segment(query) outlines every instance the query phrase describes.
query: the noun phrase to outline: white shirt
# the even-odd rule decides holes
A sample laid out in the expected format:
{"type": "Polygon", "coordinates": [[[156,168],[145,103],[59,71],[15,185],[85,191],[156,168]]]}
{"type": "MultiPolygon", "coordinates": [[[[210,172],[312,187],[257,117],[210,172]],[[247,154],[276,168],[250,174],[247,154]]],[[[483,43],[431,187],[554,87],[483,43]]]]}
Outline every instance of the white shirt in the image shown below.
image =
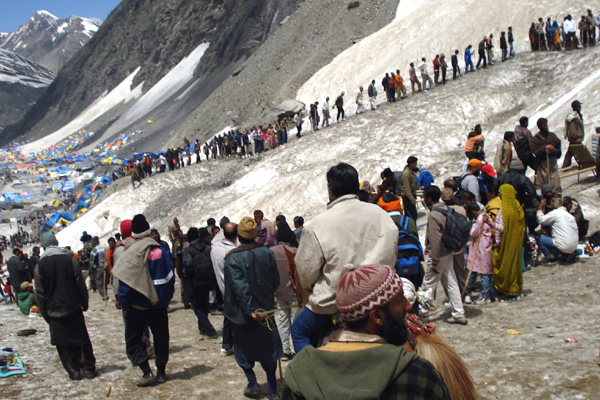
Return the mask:
{"type": "Polygon", "coordinates": [[[223,295],[225,294],[224,277],[224,263],[225,257],[231,250],[236,248],[237,246],[233,243],[228,240],[223,240],[219,242],[212,245],[211,250],[211,259],[217,282],[220,290],[223,295]]]}
{"type": "Polygon", "coordinates": [[[537,220],[539,224],[547,226],[552,226],[552,238],[557,249],[564,253],[569,254],[573,253],[577,248],[579,237],[578,229],[575,217],[568,212],[565,207],[560,207],[544,215],[545,214],[540,210],[537,211],[537,220]]]}
{"type": "Polygon", "coordinates": [[[576,23],[572,20],[565,20],[564,23],[564,28],[565,32],[569,33],[578,31],[577,30],[576,27],[576,23]]]}
{"type": "Polygon", "coordinates": [[[323,112],[329,112],[329,105],[328,101],[326,101],[322,104],[322,108],[323,112]]]}
{"type": "Polygon", "coordinates": [[[425,61],[423,61],[418,65],[419,71],[420,69],[421,74],[427,74],[427,65],[425,61]]]}

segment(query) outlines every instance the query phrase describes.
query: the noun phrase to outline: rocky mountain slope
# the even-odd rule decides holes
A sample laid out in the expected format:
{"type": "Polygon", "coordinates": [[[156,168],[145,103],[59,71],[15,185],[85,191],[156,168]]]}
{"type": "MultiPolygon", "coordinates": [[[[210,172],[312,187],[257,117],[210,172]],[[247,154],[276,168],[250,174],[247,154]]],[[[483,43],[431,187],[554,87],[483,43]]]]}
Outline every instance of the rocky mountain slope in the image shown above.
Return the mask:
{"type": "Polygon", "coordinates": [[[19,120],[24,115],[26,111],[39,97],[54,78],[54,74],[45,68],[15,53],[10,51],[0,49],[0,130],[4,127],[19,120]]]}
{"type": "Polygon", "coordinates": [[[142,91],[147,92],[186,56],[203,43],[211,43],[202,61],[195,69],[194,76],[199,80],[198,87],[202,89],[191,100],[196,106],[234,70],[237,63],[249,57],[252,53],[277,27],[282,20],[296,9],[302,0],[268,0],[264,1],[204,0],[199,1],[183,0],[123,0],[110,15],[97,33],[81,51],[62,69],[54,83],[18,126],[5,133],[6,138],[25,133],[34,138],[42,137],[66,124],[104,94],[111,91],[139,68],[131,83],[132,88],[143,83],[142,91]]]}
{"type": "Polygon", "coordinates": [[[56,74],[89,40],[98,29],[103,21],[75,16],[64,19],[59,18],[46,11],[42,10],[36,12],[27,23],[21,25],[17,31],[3,34],[0,38],[0,49],[10,50],[43,66],[56,74]]]}

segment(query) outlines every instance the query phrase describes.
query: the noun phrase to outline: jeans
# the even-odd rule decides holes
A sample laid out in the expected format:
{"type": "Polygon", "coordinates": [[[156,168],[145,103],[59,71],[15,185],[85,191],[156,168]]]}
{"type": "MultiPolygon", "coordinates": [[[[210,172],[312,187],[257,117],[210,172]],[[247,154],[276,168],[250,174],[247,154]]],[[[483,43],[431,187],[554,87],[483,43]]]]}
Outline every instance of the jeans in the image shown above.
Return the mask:
{"type": "Polygon", "coordinates": [[[289,307],[292,302],[277,300],[277,308],[281,310],[278,311],[278,327],[280,336],[282,341],[283,351],[285,354],[289,354],[293,352],[290,343],[290,328],[300,311],[300,307],[293,307],[282,310],[282,308],[289,307]]]}
{"type": "Polygon", "coordinates": [[[493,283],[493,274],[481,274],[473,272],[469,280],[469,288],[472,289],[475,287],[476,276],[481,276],[482,288],[482,295],[484,299],[491,299],[491,290],[493,283]]]}
{"type": "Polygon", "coordinates": [[[332,315],[328,314],[318,314],[314,313],[307,308],[304,308],[300,314],[296,317],[291,330],[292,338],[295,351],[298,353],[305,347],[311,345],[316,347],[320,335],[328,329],[333,327],[332,315]]]}
{"type": "Polygon", "coordinates": [[[509,45],[510,47],[509,54],[512,58],[515,54],[514,49],[514,46],[512,42],[510,42],[509,45]]]}
{"type": "Polygon", "coordinates": [[[538,242],[539,247],[543,254],[548,257],[555,256],[564,256],[565,254],[556,247],[552,238],[547,236],[543,235],[539,237],[538,242]]]}
{"type": "Polygon", "coordinates": [[[472,59],[469,59],[465,64],[465,74],[469,72],[469,66],[472,73],[474,70],[474,65],[472,59]]]}

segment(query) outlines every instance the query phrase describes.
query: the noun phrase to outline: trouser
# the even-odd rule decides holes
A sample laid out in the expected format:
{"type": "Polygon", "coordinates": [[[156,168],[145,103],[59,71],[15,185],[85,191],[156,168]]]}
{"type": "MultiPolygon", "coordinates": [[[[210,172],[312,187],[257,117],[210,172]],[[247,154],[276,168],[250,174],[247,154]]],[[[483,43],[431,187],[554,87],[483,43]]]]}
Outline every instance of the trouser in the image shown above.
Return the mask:
{"type": "Polygon", "coordinates": [[[513,56],[515,55],[513,42],[511,42],[509,43],[510,49],[509,54],[511,57],[515,57],[513,56]]]}
{"type": "Polygon", "coordinates": [[[434,70],[434,80],[436,87],[439,83],[439,79],[440,73],[439,69],[435,69],[437,70],[434,70]]]}
{"type": "Polygon", "coordinates": [[[92,345],[88,336],[86,345],[80,346],[56,346],[57,353],[65,370],[69,373],[69,376],[75,376],[79,374],[81,370],[85,370],[94,371],[96,359],[94,357],[92,345]]]}
{"type": "Polygon", "coordinates": [[[465,314],[463,306],[459,287],[457,282],[453,264],[453,253],[440,257],[437,267],[441,273],[435,273],[432,269],[432,261],[430,257],[427,257],[426,263],[425,274],[423,282],[423,289],[426,289],[428,293],[426,297],[433,298],[433,293],[440,282],[441,281],[443,287],[447,290],[453,317],[458,318],[463,317],[465,314]]]}
{"type": "Polygon", "coordinates": [[[181,301],[184,305],[184,309],[188,309],[191,307],[190,300],[190,293],[188,293],[188,289],[184,279],[180,277],[180,283],[181,301]]]}
{"type": "Polygon", "coordinates": [[[337,107],[338,113],[337,111],[337,116],[336,121],[339,121],[341,115],[342,120],[343,119],[345,119],[345,112],[343,108],[344,107],[337,107]]]}
{"type": "Polygon", "coordinates": [[[486,50],[488,60],[488,64],[490,65],[493,64],[493,50],[489,49],[491,50],[486,50]]]}
{"type": "Polygon", "coordinates": [[[388,91],[388,101],[391,102],[395,102],[396,100],[396,92],[395,88],[389,88],[388,91]]]}
{"type": "Polygon", "coordinates": [[[555,245],[554,240],[550,237],[542,235],[537,240],[539,248],[545,256],[550,257],[554,256],[563,257],[569,254],[564,253],[558,249],[555,245]]]}
{"type": "Polygon", "coordinates": [[[405,98],[406,96],[406,89],[404,85],[399,85],[401,86],[396,86],[395,91],[396,89],[396,97],[399,99],[405,98]]]}
{"type": "Polygon", "coordinates": [[[566,43],[565,47],[569,50],[577,49],[578,43],[576,35],[576,32],[570,32],[568,33],[567,34],[566,43]]]}
{"type": "Polygon", "coordinates": [[[162,308],[142,310],[131,308],[126,312],[125,319],[126,353],[133,366],[139,366],[148,362],[148,356],[146,347],[141,339],[148,324],[153,334],[155,354],[155,364],[158,369],[164,369],[169,359],[169,331],[167,309],[162,308]]]}
{"type": "Polygon", "coordinates": [[[292,326],[291,333],[295,351],[298,353],[305,347],[311,345],[316,347],[321,334],[333,327],[332,315],[328,314],[318,314],[314,313],[305,307],[296,318],[292,326]]]}
{"type": "Polygon", "coordinates": [[[507,58],[507,49],[505,48],[503,48],[501,49],[502,53],[502,61],[505,61],[507,58]]]}
{"type": "Polygon", "coordinates": [[[429,82],[429,84],[430,90],[433,86],[433,81],[431,77],[427,74],[422,74],[423,88],[425,90],[427,90],[427,82],[429,82]]]}
{"type": "Polygon", "coordinates": [[[412,204],[412,203],[408,198],[407,196],[402,196],[402,198],[405,214],[409,216],[411,218],[416,222],[418,217],[418,212],[416,206],[416,204],[412,204]]]}
{"type": "Polygon", "coordinates": [[[108,273],[102,268],[96,268],[95,271],[95,276],[96,286],[99,293],[102,296],[103,300],[106,295],[105,290],[106,289],[107,289],[109,279],[108,273]]]}
{"type": "Polygon", "coordinates": [[[476,67],[478,69],[480,68],[480,64],[482,60],[483,62],[483,68],[486,68],[487,66],[487,62],[485,53],[483,53],[479,52],[478,55],[479,56],[478,61],[476,67]]]}
{"type": "Polygon", "coordinates": [[[233,336],[231,324],[233,323],[226,317],[224,319],[222,333],[222,349],[226,350],[230,350],[233,349],[233,336]]]}
{"type": "Polygon", "coordinates": [[[212,336],[216,335],[215,329],[208,319],[209,307],[209,291],[198,287],[191,289],[190,287],[190,294],[191,306],[198,320],[198,328],[201,334],[204,334],[208,336],[212,336]]]}
{"type": "Polygon", "coordinates": [[[447,68],[442,67],[441,72],[442,70],[442,84],[445,84],[447,80],[446,78],[447,72],[447,68]]]}
{"type": "Polygon", "coordinates": [[[370,103],[371,109],[372,110],[376,110],[377,108],[377,100],[376,96],[369,96],[370,103]]]}
{"type": "Polygon", "coordinates": [[[323,127],[331,125],[329,121],[330,115],[329,111],[323,111],[323,117],[322,124],[321,126],[323,127]]]}
{"type": "Polygon", "coordinates": [[[292,303],[292,302],[277,300],[278,316],[278,328],[280,337],[282,341],[283,351],[285,354],[289,354],[293,352],[290,343],[290,328],[294,321],[300,311],[300,307],[293,307],[284,309],[282,308],[289,307],[292,303]]]}
{"type": "Polygon", "coordinates": [[[420,81],[419,82],[418,78],[411,78],[411,88],[413,96],[415,93],[415,83],[417,86],[418,91],[421,91],[422,89],[420,81]]]}
{"type": "Polygon", "coordinates": [[[539,46],[539,50],[548,50],[548,49],[544,33],[540,33],[538,36],[539,40],[538,39],[539,46]]]}
{"type": "Polygon", "coordinates": [[[459,75],[460,71],[460,70],[458,66],[458,65],[452,67],[453,71],[453,80],[456,80],[458,75],[459,75]]]}
{"type": "MultiPolygon", "coordinates": [[[[266,373],[268,390],[269,395],[277,393],[277,381],[276,374],[277,364],[275,360],[271,362],[260,362],[261,366],[266,373]]],[[[254,386],[257,385],[257,381],[256,376],[253,370],[255,362],[251,361],[244,361],[245,366],[240,365],[244,372],[250,386],[254,386]]]]}
{"type": "Polygon", "coordinates": [[[92,289],[94,292],[97,291],[98,287],[98,282],[96,276],[97,268],[92,268],[88,271],[88,275],[90,279],[90,288],[88,289],[92,289]]]}
{"type": "Polygon", "coordinates": [[[468,73],[469,71],[469,66],[472,73],[474,70],[474,65],[472,59],[469,59],[465,64],[465,73],[468,73]]]}

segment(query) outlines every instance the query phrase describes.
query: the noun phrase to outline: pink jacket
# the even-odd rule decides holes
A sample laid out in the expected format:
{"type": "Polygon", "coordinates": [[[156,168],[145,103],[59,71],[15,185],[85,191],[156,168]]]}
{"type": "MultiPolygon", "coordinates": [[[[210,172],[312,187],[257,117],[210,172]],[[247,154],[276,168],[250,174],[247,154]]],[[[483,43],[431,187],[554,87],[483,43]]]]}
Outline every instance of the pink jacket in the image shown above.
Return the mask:
{"type": "Polygon", "coordinates": [[[470,269],[472,267],[474,272],[482,274],[493,274],[493,247],[492,230],[490,226],[483,221],[483,213],[477,219],[473,225],[470,232],[472,238],[469,250],[469,253],[466,266],[470,269]]]}

